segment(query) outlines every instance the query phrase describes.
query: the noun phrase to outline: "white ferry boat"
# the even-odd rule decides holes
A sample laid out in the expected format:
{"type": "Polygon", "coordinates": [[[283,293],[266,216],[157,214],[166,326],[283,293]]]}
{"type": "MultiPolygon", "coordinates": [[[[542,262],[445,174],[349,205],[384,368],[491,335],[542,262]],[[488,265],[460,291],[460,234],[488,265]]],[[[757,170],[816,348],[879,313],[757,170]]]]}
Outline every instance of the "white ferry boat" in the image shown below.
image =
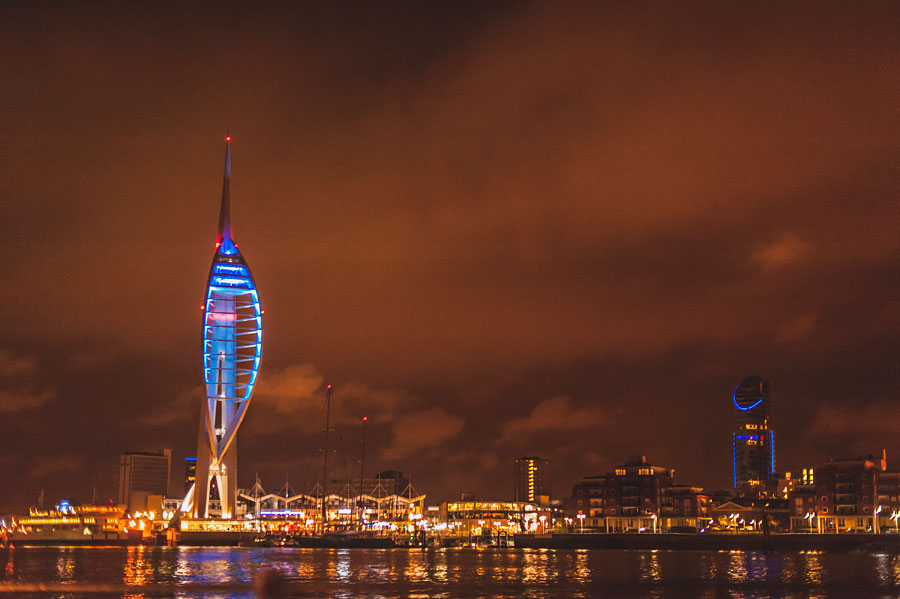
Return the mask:
{"type": "Polygon", "coordinates": [[[56,509],[44,511],[32,508],[27,516],[19,517],[14,516],[4,523],[7,541],[11,546],[47,545],[120,544],[127,542],[128,538],[127,531],[120,530],[120,522],[125,514],[124,508],[117,506],[71,506],[66,502],[62,502],[56,509]]]}

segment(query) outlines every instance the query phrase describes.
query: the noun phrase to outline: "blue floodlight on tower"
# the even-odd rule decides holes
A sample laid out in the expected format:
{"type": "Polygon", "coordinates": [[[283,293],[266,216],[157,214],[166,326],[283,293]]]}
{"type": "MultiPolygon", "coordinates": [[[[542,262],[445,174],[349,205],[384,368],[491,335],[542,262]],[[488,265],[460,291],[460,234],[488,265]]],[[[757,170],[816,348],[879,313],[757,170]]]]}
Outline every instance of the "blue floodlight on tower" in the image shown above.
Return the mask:
{"type": "Polygon", "coordinates": [[[202,405],[195,483],[186,495],[182,508],[198,518],[209,517],[211,485],[215,481],[221,504],[221,518],[232,518],[235,513],[237,488],[237,458],[236,435],[248,407],[258,374],[262,345],[262,314],[258,293],[248,265],[232,239],[230,217],[230,135],[226,139],[225,170],[218,236],[209,278],[204,306],[203,345],[203,367],[208,399],[202,405]]]}

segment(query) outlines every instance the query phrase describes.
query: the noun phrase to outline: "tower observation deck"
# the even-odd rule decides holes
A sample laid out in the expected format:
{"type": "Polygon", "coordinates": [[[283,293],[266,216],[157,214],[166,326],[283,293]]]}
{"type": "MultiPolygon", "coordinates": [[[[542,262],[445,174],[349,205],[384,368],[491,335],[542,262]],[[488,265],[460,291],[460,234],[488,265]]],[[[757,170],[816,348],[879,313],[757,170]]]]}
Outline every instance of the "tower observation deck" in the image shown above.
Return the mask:
{"type": "Polygon", "coordinates": [[[235,514],[237,489],[237,432],[246,413],[257,378],[262,350],[262,314],[258,293],[248,265],[232,238],[230,215],[230,135],[226,140],[225,168],[218,237],[209,276],[203,312],[203,368],[207,397],[201,406],[195,481],[185,498],[181,509],[196,518],[209,518],[210,496],[214,481],[220,499],[222,518],[232,518],[235,514]]]}

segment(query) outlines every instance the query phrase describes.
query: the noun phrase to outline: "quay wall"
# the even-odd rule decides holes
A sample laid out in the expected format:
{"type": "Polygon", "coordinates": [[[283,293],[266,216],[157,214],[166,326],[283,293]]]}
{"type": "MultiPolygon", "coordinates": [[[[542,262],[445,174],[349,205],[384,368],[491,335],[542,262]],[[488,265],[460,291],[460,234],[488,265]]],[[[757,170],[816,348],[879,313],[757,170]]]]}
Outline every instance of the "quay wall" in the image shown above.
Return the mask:
{"type": "MultiPolygon", "coordinates": [[[[750,533],[734,534],[695,534],[651,533],[639,534],[585,533],[581,534],[557,534],[547,535],[519,534],[514,537],[515,547],[520,548],[654,550],[755,550],[762,551],[766,549],[763,535],[750,533]]],[[[900,553],[900,535],[884,534],[879,535],[865,534],[771,534],[769,544],[772,551],[816,551],[839,552],[855,551],[900,553]]]]}

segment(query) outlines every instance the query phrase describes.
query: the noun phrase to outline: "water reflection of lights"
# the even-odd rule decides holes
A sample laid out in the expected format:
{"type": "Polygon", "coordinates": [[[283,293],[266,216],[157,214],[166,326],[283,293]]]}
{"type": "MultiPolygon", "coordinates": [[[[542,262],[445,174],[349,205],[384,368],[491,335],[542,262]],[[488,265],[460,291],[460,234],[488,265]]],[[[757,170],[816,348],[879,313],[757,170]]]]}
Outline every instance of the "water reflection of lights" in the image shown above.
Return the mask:
{"type": "Polygon", "coordinates": [[[430,574],[428,564],[424,561],[427,559],[425,554],[421,553],[417,553],[409,556],[409,562],[405,565],[406,575],[406,580],[415,583],[430,582],[430,574]]]}
{"type": "Polygon", "coordinates": [[[338,549],[335,554],[334,571],[333,579],[339,582],[347,583],[351,581],[352,575],[351,577],[350,550],[348,549],[338,549]]]}
{"type": "Polygon", "coordinates": [[[717,554],[701,554],[700,565],[701,579],[708,581],[712,581],[716,580],[718,573],[718,569],[716,561],[717,559],[717,554]]]}
{"type": "Polygon", "coordinates": [[[580,582],[588,582],[591,577],[591,570],[589,564],[589,554],[587,549],[578,549],[575,554],[575,563],[574,578],[580,582]]]}
{"type": "Polygon", "coordinates": [[[440,551],[442,552],[433,552],[434,560],[435,560],[433,573],[434,580],[437,582],[448,582],[448,576],[447,557],[446,552],[440,551]]]}
{"type": "Polygon", "coordinates": [[[783,554],[781,558],[782,576],[782,580],[788,583],[793,583],[798,582],[798,569],[796,556],[792,554],[783,554]]]}
{"type": "Polygon", "coordinates": [[[523,563],[521,572],[522,576],[522,582],[528,583],[541,582],[545,582],[547,578],[548,564],[548,550],[544,549],[538,550],[527,550],[523,555],[523,563]]]}
{"type": "Polygon", "coordinates": [[[892,579],[889,556],[882,553],[874,556],[876,563],[875,569],[880,583],[883,585],[892,584],[892,579]]]}
{"type": "Polygon", "coordinates": [[[148,562],[145,555],[146,550],[144,546],[129,546],[127,552],[126,562],[124,566],[123,575],[123,581],[126,585],[135,586],[146,584],[152,575],[152,568],[148,562]]]}
{"type": "Polygon", "coordinates": [[[893,556],[891,562],[892,578],[891,585],[900,585],[900,556],[893,556]]]}
{"type": "Polygon", "coordinates": [[[57,576],[62,581],[68,581],[73,580],[75,568],[75,562],[71,548],[62,550],[57,559],[57,576]]]}
{"type": "Polygon", "coordinates": [[[302,580],[308,580],[316,578],[316,561],[310,558],[314,555],[314,550],[309,548],[305,548],[300,550],[299,551],[299,559],[293,560],[297,565],[297,576],[302,580]]]}
{"type": "Polygon", "coordinates": [[[659,560],[658,552],[654,550],[649,553],[641,553],[639,564],[640,580],[643,582],[660,582],[662,578],[659,560]]]}
{"type": "Polygon", "coordinates": [[[330,549],[326,552],[328,553],[328,558],[325,565],[325,575],[326,579],[331,580],[335,579],[336,573],[336,558],[335,560],[336,549],[330,549]]]}
{"type": "Polygon", "coordinates": [[[769,575],[769,557],[763,553],[753,552],[746,552],[746,567],[748,580],[763,581],[767,579],[769,575]]]}
{"type": "Polygon", "coordinates": [[[747,579],[747,568],[745,562],[745,554],[741,551],[731,551],[729,556],[728,577],[731,582],[740,582],[747,579]]]}
{"type": "Polygon", "coordinates": [[[810,551],[801,554],[801,567],[804,572],[804,582],[807,584],[821,585],[823,581],[823,568],[819,552],[810,551]]]}

